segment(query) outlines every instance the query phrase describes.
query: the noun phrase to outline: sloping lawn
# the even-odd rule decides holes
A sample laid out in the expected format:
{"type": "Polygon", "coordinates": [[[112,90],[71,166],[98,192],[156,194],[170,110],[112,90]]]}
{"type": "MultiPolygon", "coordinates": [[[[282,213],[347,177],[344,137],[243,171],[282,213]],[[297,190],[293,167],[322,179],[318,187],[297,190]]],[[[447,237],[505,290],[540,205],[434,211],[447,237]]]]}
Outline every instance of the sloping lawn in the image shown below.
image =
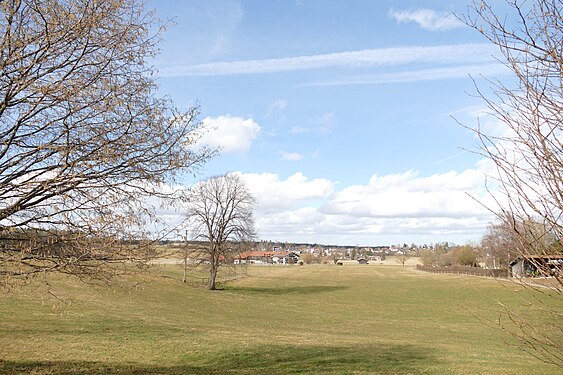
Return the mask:
{"type": "Polygon", "coordinates": [[[488,326],[480,320],[498,320],[498,300],[519,310],[528,291],[516,285],[490,279],[464,276],[428,274],[399,266],[345,264],[339,267],[334,265],[288,266],[253,266],[248,271],[248,276],[222,285],[222,290],[211,292],[199,287],[181,283],[181,266],[158,266],[150,275],[123,280],[111,287],[92,287],[71,279],[58,277],[50,280],[51,288],[59,299],[47,294],[44,286],[23,288],[0,294],[0,373],[67,374],[353,374],[557,374],[558,369],[545,364],[518,349],[510,336],[488,326]]]}

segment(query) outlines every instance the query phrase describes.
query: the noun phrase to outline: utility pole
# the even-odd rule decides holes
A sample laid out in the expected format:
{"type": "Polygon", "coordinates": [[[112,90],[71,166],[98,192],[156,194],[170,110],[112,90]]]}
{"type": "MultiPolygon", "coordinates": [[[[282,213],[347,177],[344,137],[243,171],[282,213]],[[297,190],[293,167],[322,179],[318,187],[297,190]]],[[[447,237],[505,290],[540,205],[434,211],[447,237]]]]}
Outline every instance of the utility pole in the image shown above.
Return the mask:
{"type": "Polygon", "coordinates": [[[188,248],[188,232],[186,229],[185,234],[184,253],[183,259],[184,263],[183,283],[186,283],[187,281],[187,268],[188,248]]]}

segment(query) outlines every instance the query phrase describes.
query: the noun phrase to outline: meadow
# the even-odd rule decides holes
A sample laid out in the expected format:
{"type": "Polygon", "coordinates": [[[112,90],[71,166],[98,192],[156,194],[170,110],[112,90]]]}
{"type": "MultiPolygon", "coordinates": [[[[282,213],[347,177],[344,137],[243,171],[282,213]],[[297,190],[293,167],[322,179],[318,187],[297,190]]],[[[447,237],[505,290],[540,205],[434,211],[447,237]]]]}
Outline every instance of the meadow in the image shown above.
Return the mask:
{"type": "Polygon", "coordinates": [[[150,274],[131,276],[109,286],[91,286],[71,278],[57,276],[49,279],[50,294],[44,282],[0,293],[0,373],[63,374],[417,374],[553,374],[559,372],[522,351],[509,335],[486,324],[499,320],[499,301],[515,309],[523,309],[528,291],[514,284],[492,279],[467,276],[429,274],[398,265],[360,265],[348,263],[343,266],[327,265],[281,266],[250,266],[246,276],[220,285],[221,290],[211,292],[195,284],[182,284],[182,267],[177,265],[161,265],[153,268],[150,274]]]}

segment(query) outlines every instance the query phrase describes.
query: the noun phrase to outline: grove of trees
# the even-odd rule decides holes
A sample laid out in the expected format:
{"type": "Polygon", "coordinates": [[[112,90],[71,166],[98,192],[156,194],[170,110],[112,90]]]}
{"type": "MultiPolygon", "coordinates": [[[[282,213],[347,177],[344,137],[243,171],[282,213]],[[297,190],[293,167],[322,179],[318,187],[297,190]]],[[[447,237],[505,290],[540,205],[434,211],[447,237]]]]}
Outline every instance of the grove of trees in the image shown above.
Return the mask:
{"type": "Polygon", "coordinates": [[[480,248],[472,245],[457,245],[449,246],[444,243],[440,243],[431,248],[424,249],[419,252],[421,262],[425,265],[430,266],[449,266],[453,265],[470,266],[477,266],[480,248]]]}

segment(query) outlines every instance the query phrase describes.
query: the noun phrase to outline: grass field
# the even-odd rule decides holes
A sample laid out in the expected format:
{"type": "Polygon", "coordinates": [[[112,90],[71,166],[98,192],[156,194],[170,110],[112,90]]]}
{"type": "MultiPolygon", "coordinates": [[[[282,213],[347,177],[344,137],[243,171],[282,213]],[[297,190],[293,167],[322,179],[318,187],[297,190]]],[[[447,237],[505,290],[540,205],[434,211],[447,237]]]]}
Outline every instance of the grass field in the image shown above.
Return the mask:
{"type": "Polygon", "coordinates": [[[50,282],[59,300],[45,293],[44,287],[27,287],[0,295],[0,373],[65,374],[334,374],[554,374],[558,372],[518,349],[508,336],[483,324],[480,319],[497,319],[497,300],[518,309],[528,292],[513,284],[478,277],[429,274],[396,265],[346,265],[342,266],[328,265],[284,266],[253,266],[248,271],[248,276],[225,284],[220,291],[210,292],[203,288],[181,283],[181,267],[175,265],[157,266],[152,274],[121,281],[119,285],[104,288],[87,286],[73,279],[56,278],[50,282]]]}

